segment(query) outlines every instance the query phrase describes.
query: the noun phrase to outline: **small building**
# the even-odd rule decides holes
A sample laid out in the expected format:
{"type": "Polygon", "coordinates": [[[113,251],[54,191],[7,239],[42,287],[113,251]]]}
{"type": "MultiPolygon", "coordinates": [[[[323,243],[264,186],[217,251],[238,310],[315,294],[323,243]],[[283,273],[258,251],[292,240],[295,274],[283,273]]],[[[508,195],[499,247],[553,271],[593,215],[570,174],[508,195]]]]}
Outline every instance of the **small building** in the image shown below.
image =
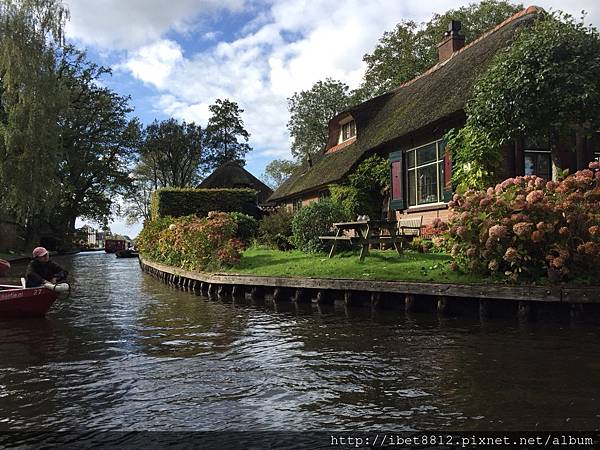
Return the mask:
{"type": "Polygon", "coordinates": [[[257,191],[258,204],[264,204],[274,191],[245,169],[237,162],[231,161],[222,165],[200,183],[197,187],[202,189],[225,188],[246,188],[253,189],[257,191]]]}
{"type": "MultiPolygon", "coordinates": [[[[408,215],[421,215],[425,225],[437,217],[448,219],[448,203],[453,193],[451,182],[452,162],[443,138],[450,129],[463,127],[466,119],[464,108],[477,78],[487,67],[495,55],[510,44],[518,29],[530,25],[542,9],[532,6],[514,15],[466,46],[460,31],[460,23],[453,20],[439,47],[439,62],[424,73],[388,92],[358,105],[335,116],[329,123],[329,140],[321,154],[311,163],[300,168],[274,192],[268,201],[295,209],[327,195],[329,184],[343,182],[362,160],[375,153],[390,160],[391,193],[390,206],[398,218],[408,215]]],[[[505,178],[518,175],[537,175],[548,179],[552,177],[552,161],[549,143],[531,141],[525,137],[505,146],[499,174],[505,178]]],[[[600,138],[576,136],[576,151],[559,148],[559,167],[575,170],[587,166],[588,162],[600,156],[600,138]]]]}

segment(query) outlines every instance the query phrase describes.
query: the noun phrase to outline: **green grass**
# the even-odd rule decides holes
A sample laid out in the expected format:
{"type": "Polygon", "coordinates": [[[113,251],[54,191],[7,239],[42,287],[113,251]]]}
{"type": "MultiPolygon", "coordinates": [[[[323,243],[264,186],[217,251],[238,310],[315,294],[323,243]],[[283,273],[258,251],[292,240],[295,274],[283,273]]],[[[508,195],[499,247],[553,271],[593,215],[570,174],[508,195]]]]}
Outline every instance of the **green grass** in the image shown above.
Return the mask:
{"type": "Polygon", "coordinates": [[[227,271],[231,273],[265,276],[330,278],[341,278],[375,280],[386,280],[449,283],[489,283],[495,281],[487,277],[455,272],[449,268],[450,256],[443,254],[430,253],[424,254],[406,251],[401,257],[396,251],[391,250],[387,251],[371,250],[369,255],[361,263],[356,252],[346,252],[337,254],[331,259],[325,253],[309,254],[298,251],[290,251],[286,252],[256,247],[252,247],[244,252],[240,265],[227,271]]]}

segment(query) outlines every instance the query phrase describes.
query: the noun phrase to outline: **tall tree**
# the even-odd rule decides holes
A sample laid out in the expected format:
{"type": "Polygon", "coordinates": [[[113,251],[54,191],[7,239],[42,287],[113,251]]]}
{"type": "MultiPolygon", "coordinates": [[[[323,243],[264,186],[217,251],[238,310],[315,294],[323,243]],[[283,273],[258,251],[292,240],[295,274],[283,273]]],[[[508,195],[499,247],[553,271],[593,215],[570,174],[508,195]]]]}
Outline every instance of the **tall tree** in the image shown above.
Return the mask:
{"type": "Polygon", "coordinates": [[[431,20],[419,25],[412,21],[404,21],[398,24],[394,30],[385,32],[371,54],[364,54],[363,61],[368,65],[361,85],[354,94],[359,98],[366,99],[382,94],[411,79],[436,63],[438,59],[437,46],[442,38],[450,20],[459,20],[462,24],[462,33],[465,37],[465,43],[469,43],[504,20],[522,9],[524,5],[518,4],[513,4],[505,0],[483,0],[483,1],[447,11],[442,14],[434,14],[431,20]]]}
{"type": "Polygon", "coordinates": [[[349,94],[349,86],[339,81],[328,78],[324,81],[318,81],[309,90],[297,92],[288,100],[288,108],[291,116],[287,125],[292,141],[291,153],[297,160],[302,161],[319,153],[327,143],[328,135],[327,125],[330,119],[350,106],[351,100],[349,94]]]}
{"type": "Polygon", "coordinates": [[[206,136],[205,143],[208,154],[208,168],[211,170],[229,161],[235,161],[241,164],[245,164],[245,156],[252,148],[247,144],[250,134],[246,131],[241,115],[245,110],[239,108],[238,103],[225,99],[226,100],[217,99],[213,105],[209,106],[209,109],[212,114],[208,122],[205,132],[206,136]]]}
{"type": "Polygon", "coordinates": [[[0,123],[0,176],[3,194],[0,200],[2,209],[10,211],[17,220],[27,224],[29,230],[32,234],[40,219],[48,216],[52,210],[57,198],[56,166],[60,157],[60,138],[57,118],[65,100],[60,94],[59,81],[56,76],[55,53],[62,43],[64,23],[69,13],[59,0],[4,0],[0,6],[0,69],[2,96],[0,123]]]}
{"type": "Polygon", "coordinates": [[[299,167],[298,163],[294,161],[281,159],[277,159],[272,161],[265,167],[265,171],[262,177],[263,181],[273,189],[277,188],[293,173],[295,169],[299,167]]]}
{"type": "Polygon", "coordinates": [[[58,227],[70,232],[74,231],[76,218],[81,217],[93,220],[100,223],[110,217],[114,197],[124,192],[130,182],[127,169],[131,164],[140,133],[140,126],[137,119],[129,120],[127,116],[132,110],[128,104],[129,98],[120,96],[106,87],[100,82],[105,75],[110,74],[110,70],[87,61],[85,53],[68,46],[63,51],[58,71],[62,86],[63,97],[69,103],[59,117],[62,156],[57,167],[57,174],[60,184],[59,201],[54,209],[55,222],[58,227]]]}
{"type": "MultiPolygon", "coordinates": [[[[574,20],[571,16],[557,13],[541,15],[532,26],[525,28],[519,33],[510,47],[496,55],[488,69],[477,81],[473,90],[473,96],[466,106],[467,121],[455,140],[454,157],[459,163],[457,167],[457,177],[463,173],[484,172],[493,174],[496,167],[490,164],[490,154],[495,150],[497,156],[502,144],[523,136],[544,141],[549,143],[555,165],[561,167],[556,145],[560,139],[577,133],[581,136],[590,136],[600,128],[600,35],[597,29],[574,20]],[[472,142],[471,136],[484,136],[488,142],[485,154],[477,145],[482,139],[472,142]]],[[[456,182],[464,182],[464,177],[456,182]]]]}
{"type": "Polygon", "coordinates": [[[151,181],[155,189],[162,187],[189,187],[198,182],[205,169],[205,159],[203,145],[203,133],[201,127],[192,123],[184,122],[180,123],[175,119],[171,118],[160,122],[156,121],[146,127],[144,131],[139,152],[139,158],[135,173],[151,181]]]}

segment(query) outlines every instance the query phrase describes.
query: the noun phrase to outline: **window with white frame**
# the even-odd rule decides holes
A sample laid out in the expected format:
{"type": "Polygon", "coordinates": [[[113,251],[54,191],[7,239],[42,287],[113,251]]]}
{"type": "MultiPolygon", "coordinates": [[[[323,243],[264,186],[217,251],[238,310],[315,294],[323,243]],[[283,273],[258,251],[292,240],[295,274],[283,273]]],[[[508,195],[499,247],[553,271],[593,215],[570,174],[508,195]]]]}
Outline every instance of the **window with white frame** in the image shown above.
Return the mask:
{"type": "Polygon", "coordinates": [[[529,138],[525,138],[523,147],[524,153],[524,175],[536,175],[547,180],[552,180],[552,171],[551,154],[548,143],[541,139],[529,138]]]}
{"type": "Polygon", "coordinates": [[[408,207],[443,202],[444,168],[444,158],[445,144],[443,140],[438,141],[406,151],[405,153],[408,207]]]}
{"type": "Polygon", "coordinates": [[[356,136],[356,125],[355,121],[351,119],[351,120],[345,122],[341,124],[341,128],[340,132],[339,143],[343,142],[350,139],[355,136],[356,136]]]}

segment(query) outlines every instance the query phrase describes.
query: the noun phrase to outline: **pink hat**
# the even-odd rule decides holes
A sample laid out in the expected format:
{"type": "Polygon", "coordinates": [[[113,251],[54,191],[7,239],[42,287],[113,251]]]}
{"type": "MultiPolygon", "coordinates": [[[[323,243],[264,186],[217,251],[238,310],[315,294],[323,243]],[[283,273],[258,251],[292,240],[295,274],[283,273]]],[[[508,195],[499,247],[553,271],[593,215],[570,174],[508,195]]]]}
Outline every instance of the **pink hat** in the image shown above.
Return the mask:
{"type": "Polygon", "coordinates": [[[36,258],[41,257],[47,254],[49,252],[43,247],[37,247],[32,251],[33,258],[36,258]]]}
{"type": "Polygon", "coordinates": [[[0,259],[0,276],[5,275],[3,274],[7,273],[10,268],[11,267],[9,262],[4,260],[0,259]]]}

